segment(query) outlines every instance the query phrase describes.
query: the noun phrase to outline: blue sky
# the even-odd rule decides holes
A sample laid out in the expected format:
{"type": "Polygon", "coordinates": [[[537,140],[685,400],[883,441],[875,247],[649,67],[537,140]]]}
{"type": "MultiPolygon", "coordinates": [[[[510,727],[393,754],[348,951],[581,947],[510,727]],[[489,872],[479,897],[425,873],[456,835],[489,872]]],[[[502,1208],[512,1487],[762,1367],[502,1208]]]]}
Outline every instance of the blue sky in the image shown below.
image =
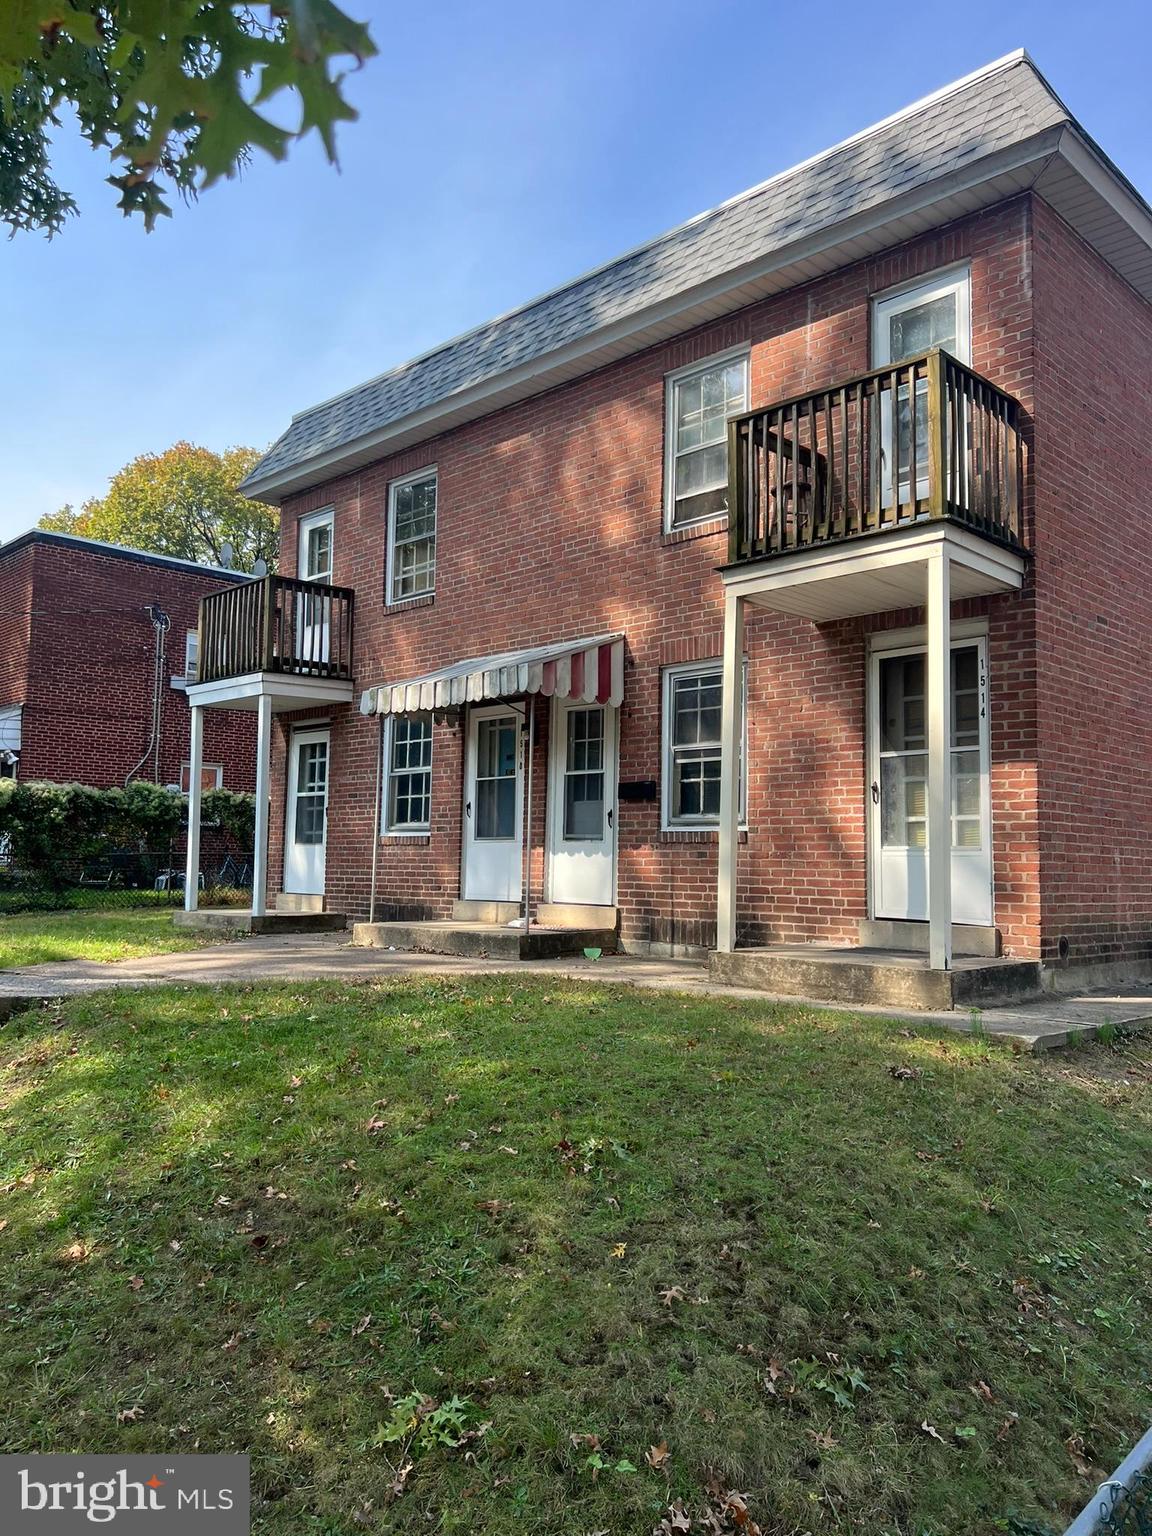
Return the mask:
{"type": "Polygon", "coordinates": [[[328,168],[314,143],[297,147],[287,164],[255,163],[240,181],[216,187],[150,236],[115,212],[106,162],[69,133],[61,135],[56,169],[82,210],[55,241],[25,235],[0,244],[0,538],[9,538],[63,503],[102,493],[112,472],[133,457],[185,438],[214,447],[271,442],[292,414],[549,288],[771,175],[1002,54],[1025,45],[1090,132],[1146,195],[1152,195],[1151,8],[1142,0],[1084,6],[1061,0],[884,7],[830,0],[816,7],[714,0],[587,0],[579,8],[532,0],[408,5],[342,0],[371,23],[382,53],[349,82],[361,119],[340,134],[341,172],[328,168]]]}

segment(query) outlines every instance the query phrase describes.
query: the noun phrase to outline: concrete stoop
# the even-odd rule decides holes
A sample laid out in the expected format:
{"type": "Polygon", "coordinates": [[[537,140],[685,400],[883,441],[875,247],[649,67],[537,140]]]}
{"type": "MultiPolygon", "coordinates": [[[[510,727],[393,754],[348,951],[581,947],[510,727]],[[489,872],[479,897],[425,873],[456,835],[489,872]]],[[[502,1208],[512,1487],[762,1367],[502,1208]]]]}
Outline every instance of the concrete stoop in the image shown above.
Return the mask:
{"type": "Polygon", "coordinates": [[[174,925],[195,930],[258,934],[297,934],[338,931],[347,928],[347,914],[325,911],[274,911],[257,918],[245,909],[218,909],[202,908],[192,912],[176,911],[173,915],[174,925]]]}
{"type": "Polygon", "coordinates": [[[562,928],[535,926],[528,930],[492,922],[432,920],[409,922],[354,923],[351,942],[356,946],[461,956],[470,958],[515,960],[552,959],[581,954],[587,948],[596,948],[606,953],[616,952],[616,935],[614,929],[592,928],[562,928]]]}
{"type": "Polygon", "coordinates": [[[1040,963],[999,959],[959,959],[951,971],[930,970],[922,954],[813,946],[770,947],[711,954],[708,961],[711,979],[730,985],[753,988],[776,995],[852,1005],[859,1004],[929,1012],[978,1009],[1026,1002],[1044,995],[1040,963]]]}

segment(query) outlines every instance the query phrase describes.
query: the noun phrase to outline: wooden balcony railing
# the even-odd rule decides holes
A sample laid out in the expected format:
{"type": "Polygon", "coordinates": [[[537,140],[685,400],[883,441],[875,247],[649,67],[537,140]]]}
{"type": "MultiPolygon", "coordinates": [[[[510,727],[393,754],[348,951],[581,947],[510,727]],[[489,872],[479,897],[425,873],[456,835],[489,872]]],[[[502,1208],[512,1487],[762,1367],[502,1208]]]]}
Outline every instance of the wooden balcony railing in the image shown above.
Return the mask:
{"type": "Polygon", "coordinates": [[[203,683],[263,672],[343,679],[352,677],[353,590],[282,576],[270,575],[211,594],[200,601],[197,682],[203,683]]]}
{"type": "Polygon", "coordinates": [[[950,355],[938,349],[825,389],[733,418],[729,424],[729,558],[732,563],[762,559],[905,526],[930,518],[950,519],[1001,543],[1020,548],[1022,455],[1016,401],[950,355]]]}

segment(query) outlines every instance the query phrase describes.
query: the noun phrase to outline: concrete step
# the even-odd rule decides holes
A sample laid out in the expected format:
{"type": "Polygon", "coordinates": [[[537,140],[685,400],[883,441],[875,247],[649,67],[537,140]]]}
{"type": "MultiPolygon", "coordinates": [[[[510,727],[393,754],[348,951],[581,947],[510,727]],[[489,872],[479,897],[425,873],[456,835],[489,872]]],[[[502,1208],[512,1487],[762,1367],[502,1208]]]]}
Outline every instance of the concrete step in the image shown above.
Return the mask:
{"type": "MultiPolygon", "coordinates": [[[[859,923],[858,943],[864,949],[929,952],[928,922],[890,919],[866,919],[859,923]]],[[[952,943],[954,956],[998,958],[1002,955],[1001,932],[993,926],[954,924],[952,928],[952,943]]]]}
{"type": "Polygon", "coordinates": [[[520,902],[509,902],[492,900],[461,899],[453,901],[453,921],[464,923],[482,923],[498,925],[507,924],[522,915],[522,906],[520,902]]]}
{"type": "Polygon", "coordinates": [[[172,915],[175,926],[208,931],[224,931],[257,934],[292,934],[336,931],[347,928],[347,914],[334,912],[274,911],[257,918],[245,909],[219,909],[201,908],[193,912],[177,911],[172,915]]]}
{"type": "Polygon", "coordinates": [[[325,911],[325,899],[322,894],[283,892],[276,894],[275,909],[278,913],[315,913],[325,911]]]}
{"type": "Polygon", "coordinates": [[[518,960],[558,958],[582,953],[585,948],[597,948],[606,953],[615,952],[616,932],[606,929],[563,929],[534,926],[526,932],[522,928],[486,922],[449,921],[354,923],[352,931],[352,945],[483,958],[518,960]]]}
{"type": "Polygon", "coordinates": [[[585,931],[591,929],[616,931],[618,924],[618,909],[612,906],[549,902],[540,904],[534,914],[534,920],[544,927],[571,928],[585,931]]]}
{"type": "Polygon", "coordinates": [[[966,1010],[1026,1002],[1042,995],[1041,967],[1038,962],[962,958],[951,971],[930,970],[922,953],[802,946],[772,946],[709,956],[709,976],[725,984],[754,988],[776,996],[924,1011],[966,1010]]]}

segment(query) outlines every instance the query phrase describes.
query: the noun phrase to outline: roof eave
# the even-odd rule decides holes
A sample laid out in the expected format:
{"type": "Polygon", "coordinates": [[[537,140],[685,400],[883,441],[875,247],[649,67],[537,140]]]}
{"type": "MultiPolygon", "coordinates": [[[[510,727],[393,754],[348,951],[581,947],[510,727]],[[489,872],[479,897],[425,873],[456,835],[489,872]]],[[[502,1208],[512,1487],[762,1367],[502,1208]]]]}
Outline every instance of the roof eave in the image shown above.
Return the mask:
{"type": "MultiPolygon", "coordinates": [[[[327,453],[319,453],[281,471],[244,480],[239,488],[249,497],[276,506],[287,495],[299,493],[456,426],[546,390],[577,376],[580,361],[588,363],[587,372],[656,344],[672,335],[749,305],[770,294],[812,279],[818,271],[790,272],[802,264],[816,264],[820,273],[830,271],[910,236],[906,231],[893,236],[892,227],[914,217],[931,227],[933,211],[957,197],[975,198],[973,209],[1019,193],[1021,186],[1004,187],[1006,177],[1030,183],[1061,150],[1070,127],[1062,122],[1029,139],[823,229],[581,337],[567,345],[439,399],[432,404],[327,453]],[[764,293],[747,292],[758,283],[764,286],[764,293]]],[[[957,213],[942,211],[940,221],[949,222],[957,213]]]]}

